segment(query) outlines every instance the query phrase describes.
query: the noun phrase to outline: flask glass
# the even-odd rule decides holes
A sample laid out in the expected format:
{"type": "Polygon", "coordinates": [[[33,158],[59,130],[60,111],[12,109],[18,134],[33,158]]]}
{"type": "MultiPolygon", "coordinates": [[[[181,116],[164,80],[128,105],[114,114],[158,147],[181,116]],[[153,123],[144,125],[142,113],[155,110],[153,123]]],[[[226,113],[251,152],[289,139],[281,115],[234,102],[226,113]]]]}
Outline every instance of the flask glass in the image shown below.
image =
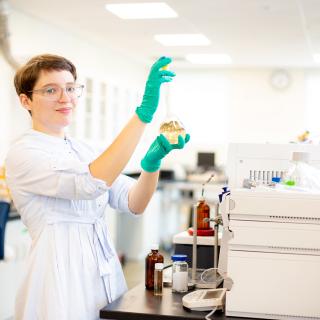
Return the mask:
{"type": "Polygon", "coordinates": [[[165,120],[161,123],[160,128],[160,133],[164,135],[166,137],[170,144],[177,144],[178,142],[178,136],[180,135],[185,139],[186,135],[186,131],[183,124],[182,123],[175,115],[170,115],[165,118],[165,120]]]}

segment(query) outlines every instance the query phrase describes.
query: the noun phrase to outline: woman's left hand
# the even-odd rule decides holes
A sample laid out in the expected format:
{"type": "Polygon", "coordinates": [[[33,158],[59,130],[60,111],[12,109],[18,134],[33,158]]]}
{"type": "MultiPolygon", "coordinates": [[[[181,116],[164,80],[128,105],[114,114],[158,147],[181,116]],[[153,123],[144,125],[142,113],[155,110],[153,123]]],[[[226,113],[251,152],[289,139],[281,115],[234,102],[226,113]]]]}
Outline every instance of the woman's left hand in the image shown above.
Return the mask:
{"type": "Polygon", "coordinates": [[[142,169],[148,172],[154,172],[160,169],[161,164],[161,160],[170,152],[175,149],[183,149],[185,145],[190,139],[190,135],[186,133],[186,137],[184,138],[180,135],[179,135],[177,144],[170,144],[164,135],[160,134],[154,141],[151,145],[149,149],[144,157],[141,162],[142,169]]]}

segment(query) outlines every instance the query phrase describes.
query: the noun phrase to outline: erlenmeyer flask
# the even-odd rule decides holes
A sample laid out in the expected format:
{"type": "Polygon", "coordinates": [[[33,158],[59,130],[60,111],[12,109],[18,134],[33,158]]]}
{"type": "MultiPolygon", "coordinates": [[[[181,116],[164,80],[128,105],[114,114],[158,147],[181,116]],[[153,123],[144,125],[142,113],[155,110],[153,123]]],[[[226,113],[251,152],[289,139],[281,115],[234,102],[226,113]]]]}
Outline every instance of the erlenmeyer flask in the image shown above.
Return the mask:
{"type": "Polygon", "coordinates": [[[161,122],[160,129],[160,133],[164,135],[170,143],[171,144],[177,144],[178,142],[178,136],[181,135],[184,139],[186,136],[186,131],[183,124],[182,123],[177,116],[176,116],[172,114],[167,114],[167,115],[162,123],[161,122]]]}
{"type": "MultiPolygon", "coordinates": [[[[178,136],[181,135],[185,140],[186,132],[184,126],[178,117],[174,114],[170,112],[171,108],[170,103],[170,94],[169,89],[170,87],[168,82],[167,85],[163,88],[164,90],[164,94],[166,106],[166,115],[160,126],[160,133],[164,135],[166,137],[170,144],[177,144],[178,142],[178,136]]],[[[162,68],[162,70],[167,70],[169,65],[167,65],[162,68]]]]}

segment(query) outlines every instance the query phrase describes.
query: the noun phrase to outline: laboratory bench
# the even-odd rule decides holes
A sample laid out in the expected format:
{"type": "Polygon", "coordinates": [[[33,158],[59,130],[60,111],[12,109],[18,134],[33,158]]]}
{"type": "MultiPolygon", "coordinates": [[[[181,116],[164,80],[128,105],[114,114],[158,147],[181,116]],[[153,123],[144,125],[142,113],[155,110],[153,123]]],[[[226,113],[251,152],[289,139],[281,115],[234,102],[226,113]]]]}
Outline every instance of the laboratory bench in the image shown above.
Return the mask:
{"type": "MultiPolygon", "coordinates": [[[[144,284],[140,284],[130,290],[117,300],[106,306],[100,311],[100,319],[125,320],[182,320],[205,319],[205,317],[210,311],[201,312],[199,311],[191,311],[182,307],[182,298],[184,294],[172,293],[171,288],[169,287],[163,287],[163,296],[154,296],[152,291],[146,290],[144,284]]],[[[253,320],[252,318],[244,318],[226,317],[222,311],[218,311],[210,318],[223,320],[226,319],[253,320]]]]}

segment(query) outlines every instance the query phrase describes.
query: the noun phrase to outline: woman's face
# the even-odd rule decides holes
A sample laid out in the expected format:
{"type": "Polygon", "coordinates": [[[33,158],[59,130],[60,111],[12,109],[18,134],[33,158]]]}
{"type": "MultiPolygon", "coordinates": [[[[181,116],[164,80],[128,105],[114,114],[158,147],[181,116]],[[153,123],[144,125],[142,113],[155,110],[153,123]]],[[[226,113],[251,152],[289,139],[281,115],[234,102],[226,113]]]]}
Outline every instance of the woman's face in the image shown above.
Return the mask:
{"type": "Polygon", "coordinates": [[[36,130],[53,135],[60,136],[64,136],[64,128],[70,124],[72,120],[74,110],[77,104],[78,98],[67,95],[65,88],[72,86],[75,82],[73,76],[69,71],[63,70],[59,71],[53,70],[42,70],[39,75],[39,77],[33,89],[32,100],[25,95],[20,95],[21,102],[25,108],[31,111],[32,115],[33,128],[36,130]],[[52,92],[60,93],[52,95],[52,92]]]}

